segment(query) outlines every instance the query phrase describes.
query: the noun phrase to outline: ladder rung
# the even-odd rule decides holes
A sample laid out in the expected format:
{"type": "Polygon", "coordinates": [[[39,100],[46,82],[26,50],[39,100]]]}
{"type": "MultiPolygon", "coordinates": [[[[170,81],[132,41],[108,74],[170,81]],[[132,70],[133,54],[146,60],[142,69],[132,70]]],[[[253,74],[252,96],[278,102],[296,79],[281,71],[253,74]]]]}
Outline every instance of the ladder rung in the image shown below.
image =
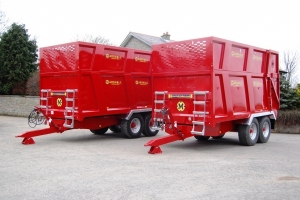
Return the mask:
{"type": "Polygon", "coordinates": [[[40,105],[40,108],[46,108],[50,106],[48,106],[40,105]]]}
{"type": "Polygon", "coordinates": [[[164,120],[161,118],[153,118],[154,121],[159,121],[160,122],[164,120]]]}
{"type": "Polygon", "coordinates": [[[71,107],[65,107],[65,110],[72,111],[74,111],[75,108],[71,107]]]}
{"type": "Polygon", "coordinates": [[[73,93],[77,92],[77,89],[73,90],[74,89],[67,89],[66,92],[69,93],[73,93]]]}
{"type": "Polygon", "coordinates": [[[164,104],[164,100],[154,100],[155,103],[160,104],[164,104]]]}
{"type": "Polygon", "coordinates": [[[204,125],[204,122],[197,121],[193,121],[191,122],[195,125],[204,125]]]}
{"type": "Polygon", "coordinates": [[[73,128],[73,124],[67,125],[69,124],[64,124],[62,125],[66,128],[73,128]]]}
{"type": "Polygon", "coordinates": [[[158,95],[164,95],[166,93],[164,92],[160,92],[156,91],[155,94],[158,95]]]}
{"type": "Polygon", "coordinates": [[[49,98],[45,98],[41,97],[40,100],[47,100],[49,98]]]}
{"type": "Polygon", "coordinates": [[[78,89],[67,89],[66,92],[66,98],[65,100],[67,105],[69,105],[65,107],[65,123],[62,125],[66,128],[73,128],[74,126],[74,112],[77,107],[75,107],[75,98],[77,90],[78,89]],[[67,103],[69,102],[73,102],[72,103],[67,103]],[[70,105],[70,104],[71,104],[71,108],[70,105]]]}
{"type": "Polygon", "coordinates": [[[48,92],[50,90],[42,89],[41,92],[48,92]]]}
{"type": "Polygon", "coordinates": [[[161,109],[154,109],[154,112],[161,112],[161,109]]]}
{"type": "Polygon", "coordinates": [[[66,101],[74,101],[76,99],[72,98],[66,98],[66,101]]]}
{"type": "Polygon", "coordinates": [[[191,131],[192,134],[199,135],[204,135],[204,134],[203,130],[202,132],[196,131],[191,131]]]}
{"type": "Polygon", "coordinates": [[[193,111],[193,115],[205,115],[209,114],[209,112],[195,111],[193,111]]]}
{"type": "Polygon", "coordinates": [[[208,91],[194,91],[194,94],[197,95],[204,95],[208,93],[208,91]]]}
{"type": "Polygon", "coordinates": [[[199,105],[205,105],[205,101],[193,101],[194,104],[199,105]]]}

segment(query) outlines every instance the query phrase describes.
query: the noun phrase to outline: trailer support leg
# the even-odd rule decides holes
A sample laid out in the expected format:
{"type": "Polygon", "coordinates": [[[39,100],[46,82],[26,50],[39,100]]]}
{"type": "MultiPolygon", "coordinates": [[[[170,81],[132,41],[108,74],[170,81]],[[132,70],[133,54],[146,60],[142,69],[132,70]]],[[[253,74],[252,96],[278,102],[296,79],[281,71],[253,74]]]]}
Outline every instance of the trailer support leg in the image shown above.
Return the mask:
{"type": "Polygon", "coordinates": [[[31,131],[26,132],[20,135],[14,137],[20,137],[24,138],[22,142],[22,144],[26,145],[31,144],[35,144],[34,139],[33,141],[32,137],[44,135],[54,133],[61,132],[65,131],[63,130],[59,131],[56,127],[52,126],[51,126],[48,128],[42,129],[31,131]]]}
{"type": "Polygon", "coordinates": [[[150,154],[155,154],[162,153],[161,148],[158,146],[151,146],[150,150],[147,152],[150,154]]]}
{"type": "Polygon", "coordinates": [[[34,140],[30,137],[31,138],[24,138],[22,142],[22,144],[27,145],[31,144],[35,144],[34,140]]]}
{"type": "Polygon", "coordinates": [[[149,146],[151,147],[148,153],[153,154],[162,153],[162,152],[159,146],[165,144],[179,140],[183,140],[188,137],[190,137],[189,135],[185,137],[180,136],[182,135],[176,134],[172,134],[161,138],[150,140],[152,141],[150,141],[143,145],[145,146],[149,146]]]}

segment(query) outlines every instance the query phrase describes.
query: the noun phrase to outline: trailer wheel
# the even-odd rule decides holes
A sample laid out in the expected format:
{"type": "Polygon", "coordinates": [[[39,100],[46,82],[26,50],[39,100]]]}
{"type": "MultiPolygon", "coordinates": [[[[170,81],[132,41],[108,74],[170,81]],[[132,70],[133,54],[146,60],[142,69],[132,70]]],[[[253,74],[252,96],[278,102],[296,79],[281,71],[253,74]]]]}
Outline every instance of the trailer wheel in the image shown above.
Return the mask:
{"type": "Polygon", "coordinates": [[[219,139],[223,138],[225,134],[223,134],[218,136],[214,136],[211,138],[215,139],[219,139]]]}
{"type": "Polygon", "coordinates": [[[271,131],[271,123],[269,118],[268,117],[264,117],[259,120],[259,134],[258,141],[256,142],[261,143],[266,143],[269,139],[271,131]]]}
{"type": "Polygon", "coordinates": [[[108,128],[109,127],[107,127],[103,128],[94,130],[89,130],[96,135],[103,135],[107,132],[108,128]]]}
{"type": "Polygon", "coordinates": [[[111,131],[116,133],[121,132],[121,125],[113,125],[112,127],[111,125],[109,129],[111,130],[111,131]]]}
{"type": "Polygon", "coordinates": [[[194,136],[197,140],[202,141],[206,141],[211,137],[209,136],[194,136]]]}
{"type": "Polygon", "coordinates": [[[152,119],[151,113],[149,114],[147,114],[145,118],[145,124],[143,132],[143,135],[149,137],[157,135],[158,131],[159,130],[156,130],[152,129],[151,125],[152,125],[151,121],[152,122],[151,118],[152,119]]]}
{"type": "Polygon", "coordinates": [[[255,145],[258,139],[259,133],[259,126],[258,122],[256,118],[255,117],[250,125],[239,125],[239,130],[238,132],[239,140],[241,144],[247,146],[251,146],[255,145]]]}
{"type": "Polygon", "coordinates": [[[122,120],[121,124],[121,128],[122,132],[123,133],[129,138],[136,138],[140,137],[144,127],[144,122],[142,116],[139,114],[133,114],[129,120],[122,120]]]}

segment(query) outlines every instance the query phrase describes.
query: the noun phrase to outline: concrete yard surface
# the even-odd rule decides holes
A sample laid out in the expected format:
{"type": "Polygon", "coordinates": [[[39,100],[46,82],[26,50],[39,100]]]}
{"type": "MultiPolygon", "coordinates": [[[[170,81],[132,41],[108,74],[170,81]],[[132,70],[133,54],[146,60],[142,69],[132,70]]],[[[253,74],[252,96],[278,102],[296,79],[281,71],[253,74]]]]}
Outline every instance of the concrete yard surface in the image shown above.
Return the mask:
{"type": "MultiPolygon", "coordinates": [[[[136,139],[128,139],[120,134],[109,132],[101,136],[94,135],[88,130],[71,130],[60,134],[56,133],[33,138],[37,144],[29,145],[21,145],[22,139],[15,136],[32,129],[27,125],[27,118],[17,117],[0,116],[0,177],[0,199],[6,200],[19,199],[41,199],[45,200],[62,199],[108,199],[131,200],[152,199],[259,199],[298,199],[300,195],[300,134],[284,134],[272,133],[269,142],[265,144],[257,144],[251,147],[240,146],[237,133],[230,132],[225,135],[223,139],[210,139],[206,141],[197,141],[194,137],[161,146],[163,153],[154,155],[147,153],[150,147],[144,147],[145,143],[152,139],[164,136],[167,133],[161,132],[155,137],[143,137],[136,139]]],[[[45,124],[35,128],[45,128],[45,124]]]]}

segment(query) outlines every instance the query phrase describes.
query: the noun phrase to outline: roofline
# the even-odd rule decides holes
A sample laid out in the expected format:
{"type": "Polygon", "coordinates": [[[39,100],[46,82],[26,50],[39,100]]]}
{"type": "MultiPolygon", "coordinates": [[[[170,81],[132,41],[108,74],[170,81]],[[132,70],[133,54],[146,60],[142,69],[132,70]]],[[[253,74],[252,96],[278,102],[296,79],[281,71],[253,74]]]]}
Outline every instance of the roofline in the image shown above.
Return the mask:
{"type": "Polygon", "coordinates": [[[123,41],[120,45],[122,47],[126,46],[125,45],[125,43],[126,45],[132,36],[129,34],[132,32],[129,32],[125,39],[123,41]]]}
{"type": "Polygon", "coordinates": [[[150,47],[152,46],[152,45],[148,43],[148,42],[141,38],[137,37],[131,34],[134,32],[129,32],[129,33],[121,44],[120,46],[123,47],[127,44],[132,37],[133,37],[141,41],[150,47]]]}

